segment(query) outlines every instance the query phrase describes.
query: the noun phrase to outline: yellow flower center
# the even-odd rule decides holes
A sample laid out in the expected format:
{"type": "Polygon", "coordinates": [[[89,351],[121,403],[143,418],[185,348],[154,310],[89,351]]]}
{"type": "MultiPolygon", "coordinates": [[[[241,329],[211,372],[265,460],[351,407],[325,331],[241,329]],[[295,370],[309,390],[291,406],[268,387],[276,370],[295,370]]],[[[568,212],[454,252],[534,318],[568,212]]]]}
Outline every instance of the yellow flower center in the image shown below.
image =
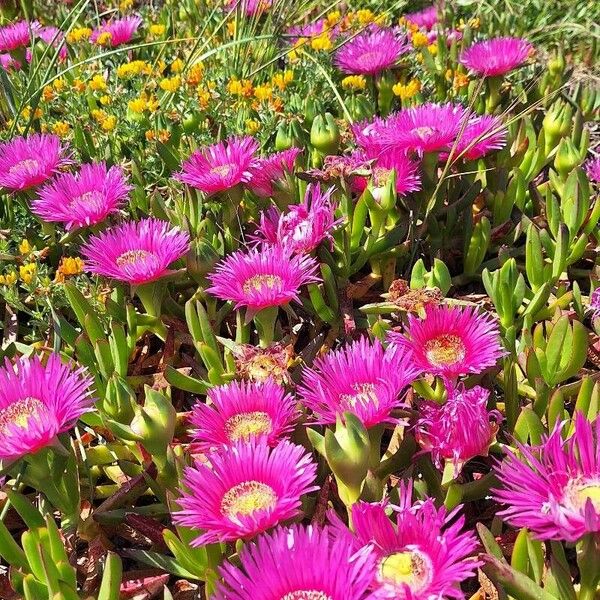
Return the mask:
{"type": "Polygon", "coordinates": [[[379,579],[384,583],[396,585],[407,585],[414,592],[420,591],[428,585],[430,579],[431,569],[428,558],[418,550],[407,550],[386,556],[380,563],[379,568],[379,579]]]}
{"type": "Polygon", "coordinates": [[[340,399],[341,403],[346,405],[351,408],[355,408],[358,405],[373,404],[378,407],[379,401],[376,392],[375,385],[371,383],[356,383],[351,386],[356,393],[354,394],[341,394],[340,399]]]}
{"type": "Polygon", "coordinates": [[[247,412],[234,415],[227,420],[225,424],[225,430],[228,437],[232,442],[236,442],[240,440],[246,440],[252,436],[263,434],[268,434],[272,428],[272,422],[270,417],[266,412],[260,411],[254,411],[252,412],[247,412]]]}
{"type": "Polygon", "coordinates": [[[9,172],[10,173],[18,172],[26,170],[32,170],[37,169],[39,164],[37,160],[33,159],[25,159],[21,161],[10,167],[9,172]]]}
{"type": "Polygon", "coordinates": [[[275,507],[277,500],[277,496],[274,490],[267,484],[257,481],[252,480],[243,482],[233,487],[224,494],[221,503],[221,513],[231,520],[235,520],[239,516],[248,516],[257,511],[270,509],[275,507]]]}
{"type": "Polygon", "coordinates": [[[18,400],[7,407],[0,413],[0,434],[7,434],[11,425],[24,429],[28,426],[30,419],[39,416],[45,409],[45,405],[38,399],[32,397],[28,397],[23,399],[18,400]]]}
{"type": "Polygon", "coordinates": [[[243,285],[243,291],[247,294],[253,291],[261,291],[265,288],[272,289],[282,284],[283,282],[282,278],[276,275],[258,274],[260,275],[255,275],[246,280],[243,285]]]}
{"type": "Polygon", "coordinates": [[[567,491],[568,497],[572,505],[577,509],[584,510],[588,501],[591,501],[595,511],[600,513],[600,480],[593,480],[586,479],[573,482],[567,491]]]}
{"type": "Polygon", "coordinates": [[[452,334],[444,334],[426,342],[424,347],[426,356],[428,360],[432,365],[436,366],[453,365],[465,358],[466,353],[466,349],[462,340],[459,336],[452,334]]]}
{"type": "Polygon", "coordinates": [[[116,260],[117,266],[122,267],[128,265],[132,265],[139,261],[144,260],[153,255],[152,253],[144,250],[129,250],[119,256],[116,260]]]}
{"type": "Polygon", "coordinates": [[[280,600],[333,600],[330,596],[321,591],[313,590],[299,590],[291,592],[284,595],[280,600]]]}

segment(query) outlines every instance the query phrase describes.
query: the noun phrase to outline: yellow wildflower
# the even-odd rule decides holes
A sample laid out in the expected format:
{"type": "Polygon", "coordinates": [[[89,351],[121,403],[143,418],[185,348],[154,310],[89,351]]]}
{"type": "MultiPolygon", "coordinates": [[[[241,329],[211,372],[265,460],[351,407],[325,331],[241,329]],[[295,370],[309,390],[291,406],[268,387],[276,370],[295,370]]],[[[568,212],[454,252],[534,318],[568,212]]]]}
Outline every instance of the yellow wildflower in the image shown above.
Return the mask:
{"type": "Polygon", "coordinates": [[[228,92],[234,95],[249,97],[253,94],[253,87],[251,82],[248,79],[240,80],[234,78],[228,83],[227,88],[228,92]]]}
{"type": "Polygon", "coordinates": [[[151,69],[150,65],[146,62],[141,60],[136,60],[131,62],[120,65],[117,69],[117,76],[120,78],[126,78],[142,74],[151,74],[151,69]]]}
{"type": "Polygon", "coordinates": [[[361,9],[356,12],[356,17],[361,25],[367,25],[375,20],[375,16],[373,12],[369,9],[361,9]]]}
{"type": "Polygon", "coordinates": [[[251,119],[247,119],[245,122],[245,129],[247,134],[249,135],[253,135],[255,134],[259,131],[260,127],[260,123],[256,120],[251,119]]]}
{"type": "Polygon", "coordinates": [[[211,97],[210,91],[199,87],[197,91],[199,105],[202,110],[208,108],[211,97]]]}
{"type": "Polygon", "coordinates": [[[333,46],[330,36],[327,32],[323,32],[317,36],[313,37],[311,41],[311,47],[315,50],[319,51],[320,50],[326,51],[330,50],[333,46]]]}
{"type": "Polygon", "coordinates": [[[62,78],[55,79],[52,85],[57,92],[60,92],[66,89],[67,85],[66,81],[62,78]]]}
{"type": "Polygon", "coordinates": [[[0,275],[0,284],[9,286],[14,284],[16,282],[18,277],[16,272],[12,271],[4,275],[0,275]]]}
{"type": "Polygon", "coordinates": [[[30,243],[27,239],[23,239],[20,243],[18,247],[19,251],[22,256],[29,255],[32,251],[33,249],[30,243]]]}
{"type": "Polygon", "coordinates": [[[109,31],[105,31],[101,33],[100,33],[96,39],[96,43],[101,46],[106,46],[110,44],[112,39],[112,35],[109,31]]]}
{"type": "Polygon", "coordinates": [[[181,59],[177,58],[171,63],[170,70],[173,73],[180,73],[183,69],[184,65],[184,61],[181,59]]]}
{"type": "Polygon", "coordinates": [[[84,27],[79,28],[74,28],[67,34],[66,38],[68,43],[71,44],[77,43],[81,41],[88,40],[91,35],[92,31],[90,28],[84,27]]]}
{"type": "Polygon", "coordinates": [[[277,86],[280,90],[284,90],[287,86],[287,85],[293,81],[294,75],[293,70],[286,70],[283,72],[278,72],[272,77],[272,81],[273,85],[277,86]]]}
{"type": "Polygon", "coordinates": [[[128,102],[128,106],[131,111],[135,113],[143,113],[147,106],[147,102],[144,97],[140,97],[135,99],[128,102]]]}
{"type": "Polygon", "coordinates": [[[359,90],[364,90],[366,86],[366,80],[363,76],[359,75],[352,75],[345,77],[342,81],[342,86],[344,89],[359,90]]]}
{"type": "Polygon", "coordinates": [[[112,102],[112,98],[108,95],[104,94],[106,95],[101,96],[99,100],[102,105],[105,106],[110,105],[112,102]]]}
{"type": "Polygon", "coordinates": [[[327,14],[326,21],[329,26],[333,26],[337,24],[341,19],[341,15],[340,11],[335,10],[327,14]]]}
{"type": "Polygon", "coordinates": [[[96,74],[89,83],[89,87],[94,91],[105,91],[107,88],[107,84],[105,79],[101,74],[96,74]]]}
{"type": "Polygon", "coordinates": [[[226,25],[227,30],[228,34],[230,37],[234,37],[236,32],[236,25],[235,21],[228,21],[226,25]]]}
{"type": "Polygon", "coordinates": [[[181,86],[181,77],[177,75],[170,78],[165,78],[160,81],[159,85],[161,89],[167,92],[171,93],[175,93],[181,86]]]}
{"type": "Polygon", "coordinates": [[[117,120],[115,116],[111,115],[105,118],[101,124],[102,129],[107,132],[110,132],[114,130],[116,126],[117,122],[117,120]]]}
{"type": "Polygon", "coordinates": [[[270,84],[265,84],[256,87],[254,91],[254,96],[260,101],[268,100],[272,98],[273,94],[273,90],[270,84]]]}
{"type": "Polygon", "coordinates": [[[412,45],[416,48],[422,47],[428,45],[428,39],[427,35],[420,31],[414,31],[411,36],[411,41],[412,45]]]}
{"type": "Polygon", "coordinates": [[[453,86],[454,92],[461,88],[467,86],[469,83],[469,78],[465,73],[455,72],[453,80],[453,86]]]}
{"type": "Polygon", "coordinates": [[[124,12],[128,10],[132,7],[133,3],[133,0],[122,0],[119,4],[119,8],[120,12],[124,12]]]}
{"type": "Polygon", "coordinates": [[[78,257],[62,257],[57,271],[57,275],[60,273],[63,277],[77,275],[83,272],[84,267],[84,263],[82,259],[78,257]]]}
{"type": "Polygon", "coordinates": [[[429,53],[433,56],[437,55],[438,51],[438,45],[435,43],[433,43],[427,46],[429,53]]]}
{"type": "Polygon", "coordinates": [[[81,80],[79,79],[75,79],[72,84],[73,89],[77,92],[79,93],[83,93],[85,91],[86,87],[85,83],[81,80]]]}
{"type": "Polygon", "coordinates": [[[42,93],[42,97],[43,101],[48,102],[49,102],[54,98],[55,94],[54,89],[50,86],[45,86],[42,93]]]}
{"type": "Polygon", "coordinates": [[[159,107],[159,103],[157,98],[155,96],[151,96],[148,98],[146,98],[146,106],[147,110],[151,112],[155,112],[159,107]]]}
{"type": "Polygon", "coordinates": [[[52,132],[60,137],[66,137],[70,131],[70,125],[63,121],[57,121],[52,127],[52,132]]]}
{"type": "Polygon", "coordinates": [[[19,267],[19,274],[22,281],[27,284],[31,282],[37,271],[37,267],[36,263],[28,263],[19,267]]]}
{"type": "Polygon", "coordinates": [[[398,83],[393,86],[392,90],[394,94],[404,100],[410,99],[420,92],[421,88],[421,82],[417,79],[411,79],[407,84],[398,83]]]}
{"type": "Polygon", "coordinates": [[[152,36],[157,36],[155,37],[162,36],[165,32],[166,28],[165,25],[159,24],[152,24],[149,29],[149,31],[152,36]]]}
{"type": "Polygon", "coordinates": [[[191,66],[186,81],[187,84],[194,87],[198,86],[201,82],[203,78],[205,68],[203,62],[198,62],[191,66]]]}

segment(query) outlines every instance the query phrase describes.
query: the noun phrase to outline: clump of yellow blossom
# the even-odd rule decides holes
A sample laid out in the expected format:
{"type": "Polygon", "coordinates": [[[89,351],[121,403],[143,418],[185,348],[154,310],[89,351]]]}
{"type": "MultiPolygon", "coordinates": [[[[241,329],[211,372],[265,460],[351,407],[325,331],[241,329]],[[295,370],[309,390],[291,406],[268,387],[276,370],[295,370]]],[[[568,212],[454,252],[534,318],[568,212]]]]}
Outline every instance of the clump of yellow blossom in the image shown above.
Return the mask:
{"type": "Polygon", "coordinates": [[[324,30],[324,32],[312,38],[310,43],[312,48],[317,51],[327,51],[332,50],[333,44],[328,32],[324,30]]]}
{"type": "Polygon", "coordinates": [[[52,128],[52,132],[60,137],[66,137],[69,133],[71,128],[70,124],[64,121],[58,121],[53,124],[52,128]]]}
{"type": "Polygon", "coordinates": [[[37,267],[36,263],[31,262],[20,266],[19,269],[19,274],[20,278],[24,283],[29,284],[33,279],[37,272],[37,267]]]}
{"type": "Polygon", "coordinates": [[[89,83],[89,87],[94,91],[105,91],[107,88],[107,84],[105,78],[99,74],[95,74],[89,83]]]}
{"type": "Polygon", "coordinates": [[[63,283],[67,277],[77,275],[83,272],[84,266],[84,261],[78,257],[62,257],[59,266],[55,275],[55,281],[59,283],[63,283]]]}
{"type": "Polygon", "coordinates": [[[152,24],[149,28],[149,32],[151,36],[158,37],[164,35],[166,29],[165,25],[159,24],[152,24]]]}
{"type": "Polygon", "coordinates": [[[175,93],[181,86],[181,76],[177,75],[169,78],[164,78],[160,81],[159,85],[161,89],[167,92],[171,93],[175,93]]]}
{"type": "Polygon", "coordinates": [[[366,86],[366,80],[364,76],[358,75],[352,75],[345,77],[342,81],[342,86],[344,89],[357,90],[364,90],[366,86]]]}
{"type": "Polygon", "coordinates": [[[0,275],[0,285],[12,286],[17,280],[18,276],[16,272],[14,271],[10,271],[10,272],[4,275],[0,275]]]}
{"type": "Polygon", "coordinates": [[[150,74],[152,70],[150,66],[146,61],[140,60],[135,60],[118,66],[116,73],[119,78],[128,78],[134,76],[143,74],[146,75],[150,74]]]}
{"type": "Polygon", "coordinates": [[[411,34],[410,38],[412,45],[416,48],[427,46],[429,41],[427,35],[420,31],[415,31],[411,34]]]}
{"type": "Polygon", "coordinates": [[[203,79],[204,73],[205,68],[203,62],[198,62],[191,66],[186,79],[186,83],[190,86],[195,87],[199,85],[203,79]]]}
{"type": "Polygon", "coordinates": [[[406,100],[412,98],[421,91],[421,82],[417,79],[413,79],[408,82],[404,84],[400,83],[395,84],[392,89],[393,93],[397,96],[402,100],[406,100]]]}
{"type": "Polygon", "coordinates": [[[253,135],[257,133],[259,131],[260,127],[260,123],[256,120],[251,119],[247,119],[245,122],[245,130],[248,135],[253,135]]]}
{"type": "Polygon", "coordinates": [[[81,27],[79,28],[74,28],[67,34],[66,39],[69,44],[74,44],[83,41],[88,40],[91,35],[92,31],[89,27],[81,27]]]}
{"type": "Polygon", "coordinates": [[[250,97],[253,93],[253,89],[252,82],[246,79],[240,80],[236,78],[232,78],[227,85],[227,90],[230,94],[239,96],[250,97]]]}

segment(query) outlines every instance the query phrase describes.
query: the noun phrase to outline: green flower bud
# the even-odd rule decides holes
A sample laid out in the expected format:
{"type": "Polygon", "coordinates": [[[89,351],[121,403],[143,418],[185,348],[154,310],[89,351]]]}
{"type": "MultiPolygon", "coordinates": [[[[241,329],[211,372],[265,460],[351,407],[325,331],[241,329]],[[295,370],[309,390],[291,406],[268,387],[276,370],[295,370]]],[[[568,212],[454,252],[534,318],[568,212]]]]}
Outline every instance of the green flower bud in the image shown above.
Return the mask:
{"type": "Polygon", "coordinates": [[[336,154],[339,148],[340,140],[340,132],[333,116],[329,113],[325,113],[325,116],[317,115],[314,120],[311,128],[310,139],[311,145],[325,155],[336,154]]]}
{"type": "Polygon", "coordinates": [[[566,179],[569,173],[580,164],[581,158],[578,150],[569,138],[563,138],[558,147],[554,162],[554,166],[556,170],[563,179],[566,179]]]}
{"type": "Polygon", "coordinates": [[[168,446],[173,437],[176,423],[176,411],[170,400],[157,391],[146,385],[145,390],[145,402],[143,407],[137,407],[137,413],[130,426],[133,433],[141,438],[141,443],[148,452],[152,455],[164,456],[168,446]]]}
{"type": "Polygon", "coordinates": [[[104,413],[113,420],[122,424],[130,423],[134,415],[134,410],[137,404],[135,395],[133,391],[122,378],[117,375],[113,375],[107,385],[101,408],[104,413]]]}

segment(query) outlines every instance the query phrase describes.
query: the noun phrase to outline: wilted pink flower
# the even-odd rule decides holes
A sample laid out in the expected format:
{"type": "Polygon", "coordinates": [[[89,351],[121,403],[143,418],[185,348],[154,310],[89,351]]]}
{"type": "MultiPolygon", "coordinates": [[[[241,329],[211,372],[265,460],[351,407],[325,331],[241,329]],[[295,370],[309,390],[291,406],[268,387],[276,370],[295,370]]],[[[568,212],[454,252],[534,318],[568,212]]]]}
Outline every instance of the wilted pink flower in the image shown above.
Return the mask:
{"type": "Polygon", "coordinates": [[[255,248],[248,251],[240,250],[231,254],[218,264],[214,273],[208,276],[211,286],[206,291],[221,299],[235,302],[235,308],[246,307],[248,319],[262,309],[286,304],[293,300],[298,301],[300,286],[318,281],[315,274],[318,267],[317,262],[309,256],[305,255],[290,256],[289,250],[280,246],[268,246],[263,248],[255,248]]]}
{"type": "Polygon", "coordinates": [[[375,27],[353,37],[337,50],[334,61],[336,66],[345,73],[356,74],[375,75],[387,69],[394,67],[401,56],[410,50],[410,45],[393,30],[375,27]]]}
{"type": "Polygon", "coordinates": [[[20,62],[13,57],[8,53],[0,53],[0,66],[6,71],[15,70],[19,70],[22,66],[20,62]]]}
{"type": "Polygon", "coordinates": [[[448,598],[461,599],[465,597],[460,588],[461,583],[474,575],[481,563],[469,556],[477,549],[477,542],[473,533],[463,531],[465,522],[464,517],[455,518],[460,506],[448,514],[443,506],[437,510],[432,498],[412,504],[412,490],[410,485],[400,485],[400,506],[389,505],[385,502],[372,504],[360,501],[351,507],[352,534],[331,510],[330,517],[340,537],[345,537],[355,550],[371,545],[378,564],[371,586],[373,593],[369,598],[373,600],[439,600],[448,598]],[[385,512],[389,507],[397,514],[393,521],[385,512]]]}
{"type": "Polygon", "coordinates": [[[61,61],[67,59],[68,51],[65,42],[65,36],[57,27],[51,26],[46,26],[38,29],[35,33],[35,35],[48,45],[51,45],[55,48],[60,48],[58,55],[61,61]]]}
{"type": "Polygon", "coordinates": [[[116,212],[127,198],[129,192],[132,188],[128,183],[120,167],[116,166],[109,168],[103,162],[82,165],[78,174],[64,173],[40,189],[38,197],[32,203],[32,211],[43,220],[51,222],[63,222],[67,230],[88,226],[101,222],[110,214],[116,212]]]}
{"type": "Polygon", "coordinates": [[[82,414],[92,409],[91,388],[93,381],[82,367],[74,369],[62,363],[58,354],[51,354],[44,367],[38,357],[17,359],[14,363],[5,358],[4,367],[0,367],[0,460],[13,461],[53,443],[57,435],[70,429],[82,414]]]}
{"type": "Polygon", "coordinates": [[[286,213],[281,213],[275,206],[262,213],[260,225],[255,234],[255,238],[259,241],[271,245],[283,245],[293,253],[309,253],[314,249],[325,239],[331,239],[331,231],[341,220],[335,220],[335,207],[331,202],[332,188],[323,194],[319,185],[310,184],[307,188],[303,202],[298,205],[290,205],[286,213]]]}
{"type": "Polygon", "coordinates": [[[0,52],[10,52],[19,48],[31,45],[32,35],[41,28],[37,21],[30,22],[22,20],[8,25],[0,26],[0,52]]]}
{"type": "Polygon", "coordinates": [[[272,4],[272,0],[227,0],[227,7],[229,10],[238,8],[246,15],[250,17],[260,16],[264,12],[270,8],[272,4]]]}
{"type": "Polygon", "coordinates": [[[258,148],[258,144],[252,137],[232,137],[225,141],[195,151],[182,165],[182,172],[174,176],[179,180],[210,195],[232,188],[241,183],[248,183],[252,176],[251,168],[255,166],[254,154],[258,148]]]}
{"type": "Polygon", "coordinates": [[[153,281],[171,273],[168,269],[169,265],[183,256],[189,248],[189,236],[177,227],[173,227],[170,223],[153,218],[147,218],[140,221],[131,221],[123,223],[89,239],[81,249],[87,270],[93,273],[137,285],[153,281]]]}
{"type": "Polygon", "coordinates": [[[463,120],[467,118],[467,111],[464,107],[450,103],[441,104],[427,103],[422,105],[405,109],[391,115],[385,120],[383,127],[380,127],[381,137],[380,143],[387,147],[413,151],[421,155],[426,152],[433,152],[447,149],[454,141],[459,134],[463,120]]]}
{"type": "Polygon", "coordinates": [[[16,137],[7,142],[0,143],[0,186],[15,191],[29,189],[42,183],[51,177],[61,167],[71,162],[65,155],[65,148],[57,136],[46,134],[33,134],[27,137],[16,137]]]}
{"type": "Polygon", "coordinates": [[[294,147],[280,152],[277,152],[265,158],[256,159],[250,170],[251,177],[248,183],[248,188],[259,197],[268,198],[275,196],[277,184],[282,184],[286,173],[293,173],[295,162],[298,156],[303,151],[299,148],[294,147]]]}
{"type": "Polygon", "coordinates": [[[600,288],[596,288],[590,295],[589,304],[589,308],[592,313],[592,318],[597,318],[600,314],[600,288]]]}
{"type": "MultiPolygon", "coordinates": [[[[370,180],[372,184],[374,198],[378,201],[392,175],[392,171],[395,171],[396,189],[397,194],[403,196],[421,189],[421,182],[418,163],[408,158],[404,150],[395,148],[382,153],[377,157],[368,157],[368,153],[364,154],[366,160],[372,160],[370,180]]],[[[354,192],[363,193],[369,182],[369,178],[358,176],[351,181],[354,192]]]]}
{"type": "Polygon", "coordinates": [[[173,514],[173,519],[177,524],[205,531],[190,543],[196,547],[215,542],[250,538],[300,514],[301,496],[318,488],[313,485],[316,475],[316,465],[303,447],[284,441],[271,450],[266,443],[241,443],[207,455],[210,465],[198,462],[185,470],[183,479],[184,489],[178,503],[184,509],[173,514]]]}
{"type": "Polygon", "coordinates": [[[470,70],[482,76],[498,76],[503,75],[517,68],[527,61],[533,50],[533,46],[528,42],[520,38],[502,37],[482,41],[474,44],[462,52],[460,62],[470,70]]]}
{"type": "Polygon", "coordinates": [[[390,341],[411,353],[416,366],[425,372],[451,380],[461,375],[481,372],[485,369],[494,366],[503,353],[497,323],[487,314],[478,314],[474,307],[465,308],[442,306],[426,306],[426,319],[420,319],[409,313],[408,319],[407,336],[392,332],[389,336],[390,341]]]}
{"type": "Polygon", "coordinates": [[[495,471],[502,487],[494,492],[496,499],[508,507],[498,514],[515,527],[525,527],[541,540],[556,540],[574,542],[591,532],[600,533],[600,418],[596,418],[595,423],[590,423],[582,413],[576,412],[574,419],[575,431],[569,439],[563,440],[564,423],[558,423],[550,435],[538,446],[528,446],[517,443],[518,455],[510,449],[506,450],[507,456],[495,471]]]}
{"type": "Polygon", "coordinates": [[[428,30],[432,29],[438,21],[436,6],[430,6],[419,11],[405,14],[404,17],[406,21],[419,27],[428,30]]]}
{"type": "Polygon", "coordinates": [[[597,157],[588,159],[584,164],[584,167],[589,180],[595,183],[600,183],[600,156],[597,157]]]}
{"type": "Polygon", "coordinates": [[[419,375],[420,371],[403,351],[392,348],[385,350],[377,339],[371,343],[366,337],[316,359],[312,368],[304,370],[299,392],[303,403],[314,412],[318,423],[335,423],[338,416],[342,416],[344,412],[350,412],[356,415],[367,428],[386,422],[398,422],[390,416],[393,410],[402,406],[402,394],[410,383],[419,375]]]}
{"type": "Polygon", "coordinates": [[[416,438],[425,451],[430,452],[434,461],[439,468],[443,468],[445,462],[451,462],[454,466],[455,477],[459,474],[465,462],[476,456],[486,456],[498,430],[498,422],[502,416],[497,410],[487,411],[489,391],[478,386],[468,390],[461,388],[449,391],[449,397],[443,405],[430,401],[423,401],[419,407],[421,416],[416,425],[416,438]]]}
{"type": "Polygon", "coordinates": [[[252,439],[263,440],[273,447],[287,434],[293,429],[294,422],[299,416],[296,400],[271,378],[261,383],[234,382],[213,388],[207,394],[210,404],[196,402],[189,421],[195,428],[193,436],[200,444],[203,451],[232,445],[240,441],[248,441],[252,439]]]}
{"type": "Polygon", "coordinates": [[[440,28],[433,30],[429,31],[427,34],[428,43],[431,44],[436,43],[439,36],[444,35],[447,46],[451,46],[454,41],[459,41],[463,39],[463,34],[460,30],[452,29],[441,29],[440,28]]]}
{"type": "Polygon", "coordinates": [[[500,118],[492,115],[484,115],[471,118],[458,138],[454,154],[455,157],[460,156],[465,160],[475,160],[484,156],[494,150],[501,150],[506,144],[506,140],[508,132],[506,127],[500,118]]]}
{"type": "Polygon", "coordinates": [[[307,24],[294,26],[288,29],[287,33],[289,41],[293,44],[302,38],[306,38],[310,39],[318,36],[325,32],[327,32],[330,38],[339,35],[339,28],[336,26],[331,26],[325,18],[321,18],[314,22],[307,24]]]}
{"type": "Polygon", "coordinates": [[[224,582],[219,584],[214,600],[364,600],[366,591],[375,574],[375,558],[369,547],[355,552],[346,542],[344,538],[335,539],[333,532],[327,527],[321,528],[310,526],[294,525],[289,529],[280,526],[272,534],[266,534],[245,546],[240,556],[240,567],[227,562],[220,570],[224,582]]]}
{"type": "Polygon", "coordinates": [[[90,42],[105,46],[116,47],[130,42],[136,33],[139,27],[143,22],[141,17],[137,16],[128,16],[121,19],[118,19],[104,23],[93,31],[90,37],[90,42]]]}

